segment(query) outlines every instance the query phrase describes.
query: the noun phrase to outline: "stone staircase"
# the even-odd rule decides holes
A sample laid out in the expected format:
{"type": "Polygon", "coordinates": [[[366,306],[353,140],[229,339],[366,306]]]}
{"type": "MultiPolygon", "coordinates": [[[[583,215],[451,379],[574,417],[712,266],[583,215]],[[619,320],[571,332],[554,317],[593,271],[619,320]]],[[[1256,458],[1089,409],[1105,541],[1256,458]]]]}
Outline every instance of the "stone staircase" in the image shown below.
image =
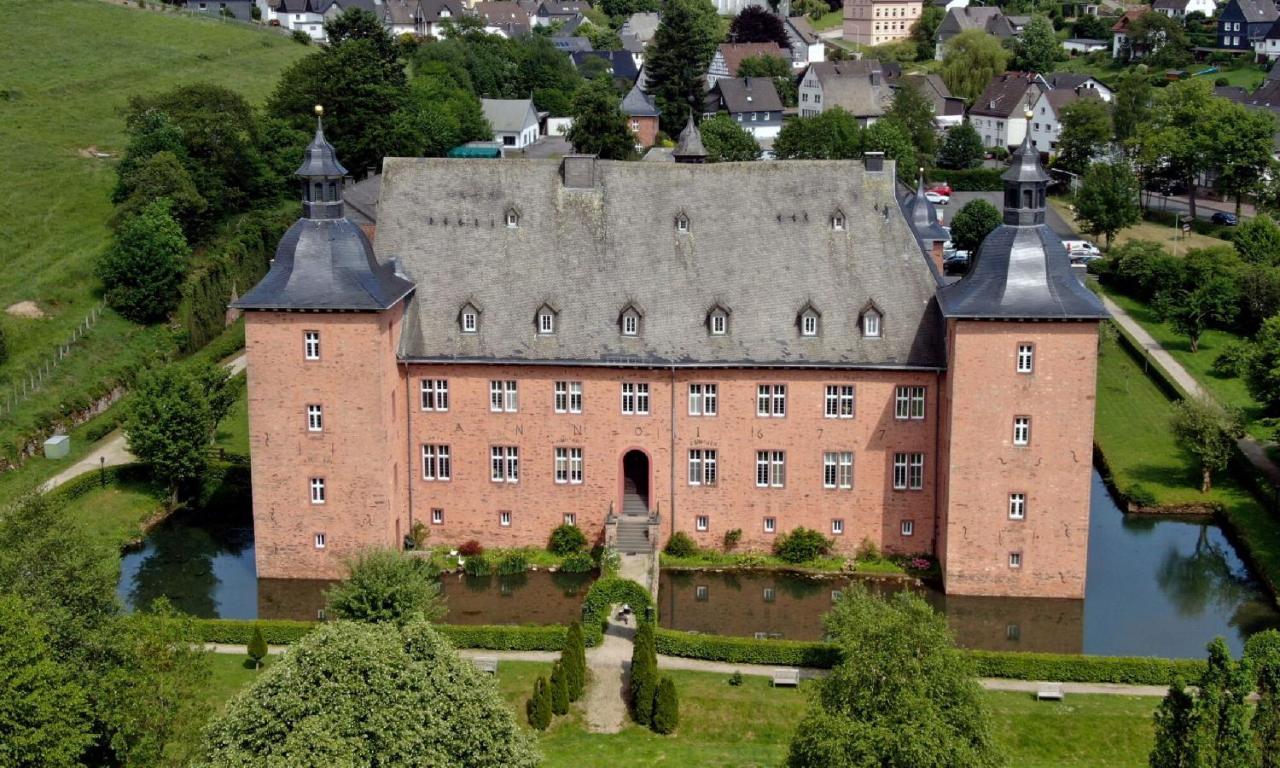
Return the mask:
{"type": "Polygon", "coordinates": [[[653,543],[648,539],[649,523],[649,508],[631,480],[627,480],[624,485],[623,506],[622,515],[618,518],[616,546],[620,553],[650,554],[654,551],[653,543]]]}

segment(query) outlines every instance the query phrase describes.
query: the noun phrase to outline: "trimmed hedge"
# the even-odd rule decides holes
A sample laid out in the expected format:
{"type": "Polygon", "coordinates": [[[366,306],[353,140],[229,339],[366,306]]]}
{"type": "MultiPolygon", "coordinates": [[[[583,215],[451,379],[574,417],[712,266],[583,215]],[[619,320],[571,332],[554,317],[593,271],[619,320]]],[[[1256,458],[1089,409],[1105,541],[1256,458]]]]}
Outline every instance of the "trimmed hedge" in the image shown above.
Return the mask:
{"type": "Polygon", "coordinates": [[[560,651],[564,646],[568,628],[560,625],[518,626],[484,625],[437,625],[436,628],[458,648],[522,651],[560,651]]]}
{"type": "Polygon", "coordinates": [[[929,172],[929,184],[935,184],[946,182],[951,186],[953,191],[1002,191],[1003,183],[1000,177],[1005,169],[993,168],[981,168],[961,170],[952,170],[936,168],[929,172]]]}
{"type": "Polygon", "coordinates": [[[189,639],[195,642],[247,645],[252,638],[255,628],[259,628],[269,645],[286,645],[294,643],[319,625],[315,622],[284,620],[195,619],[194,619],[190,623],[195,636],[189,639]]]}
{"type": "Polygon", "coordinates": [[[831,668],[840,660],[840,652],[836,646],[824,643],[780,640],[756,640],[752,638],[706,635],[659,628],[655,633],[657,652],[662,655],[735,663],[796,666],[819,668],[831,668]]]}

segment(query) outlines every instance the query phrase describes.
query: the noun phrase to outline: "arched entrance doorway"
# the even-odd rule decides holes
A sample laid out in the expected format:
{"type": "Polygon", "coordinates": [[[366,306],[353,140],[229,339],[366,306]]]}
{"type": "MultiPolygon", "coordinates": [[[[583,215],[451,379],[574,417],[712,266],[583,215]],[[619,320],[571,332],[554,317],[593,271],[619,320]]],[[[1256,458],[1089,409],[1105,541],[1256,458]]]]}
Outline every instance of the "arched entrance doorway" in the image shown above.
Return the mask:
{"type": "Polygon", "coordinates": [[[624,456],[622,462],[623,488],[622,509],[624,515],[648,516],[650,507],[649,502],[649,488],[650,468],[648,456],[641,450],[630,450],[624,456]]]}

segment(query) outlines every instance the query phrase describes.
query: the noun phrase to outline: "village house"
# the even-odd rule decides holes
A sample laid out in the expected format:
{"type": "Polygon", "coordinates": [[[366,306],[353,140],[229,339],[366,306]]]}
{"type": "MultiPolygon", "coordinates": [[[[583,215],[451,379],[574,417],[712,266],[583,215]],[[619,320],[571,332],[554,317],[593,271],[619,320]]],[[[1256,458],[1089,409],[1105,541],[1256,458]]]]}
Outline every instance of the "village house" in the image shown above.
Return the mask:
{"type": "Polygon", "coordinates": [[[802,70],[810,64],[825,61],[825,43],[813,28],[807,17],[803,16],[783,18],[784,27],[790,44],[789,50],[793,69],[802,70]]]}
{"type": "Polygon", "coordinates": [[[1263,41],[1280,14],[1272,0],[1228,0],[1222,9],[1218,19],[1217,44],[1219,48],[1231,50],[1252,50],[1258,42],[1263,41]]]}
{"type": "Polygon", "coordinates": [[[953,127],[963,122],[965,113],[965,103],[963,98],[953,96],[940,76],[936,74],[916,74],[914,75],[902,75],[896,80],[895,88],[913,87],[929,101],[933,108],[935,126],[940,129],[953,127]]]}
{"type": "Polygon", "coordinates": [[[444,36],[444,25],[466,13],[462,0],[421,0],[422,23],[424,35],[440,38],[444,36]]]}
{"type": "Polygon", "coordinates": [[[740,529],[742,549],[765,550],[781,535],[801,526],[822,531],[843,554],[870,542],[885,552],[936,554],[948,594],[1082,598],[1085,590],[1098,325],[1107,312],[1071,271],[1064,245],[1045,222],[1047,175],[1027,142],[1004,174],[1004,222],[987,237],[969,274],[949,282],[912,222],[932,220],[922,193],[899,199],[895,165],[876,152],[859,161],[706,164],[691,123],[670,163],[611,162],[589,156],[496,162],[394,157],[384,160],[375,247],[344,212],[345,170],[319,128],[300,168],[304,213],[281,240],[268,274],[233,305],[245,315],[256,568],[263,579],[333,579],[343,574],[347,560],[368,547],[397,547],[418,523],[429,528],[432,542],[541,547],[558,524],[575,524],[594,542],[637,533],[650,549],[683,532],[704,547],[720,547],[726,531],[740,529]]]}
{"type": "Polygon", "coordinates": [[[900,73],[898,65],[873,59],[823,62],[811,65],[801,80],[798,89],[800,116],[815,116],[832,107],[841,107],[854,116],[863,127],[870,125],[887,112],[892,100],[892,84],[900,73]]]}
{"type": "Polygon", "coordinates": [[[1126,10],[1123,15],[1118,18],[1112,27],[1112,59],[1133,60],[1139,60],[1148,53],[1144,44],[1136,44],[1130,40],[1129,30],[1130,26],[1145,14],[1151,12],[1150,8],[1145,6],[1135,9],[1126,10]]]}
{"type": "Polygon", "coordinates": [[[1090,75],[1079,73],[1058,72],[1049,75],[1044,78],[1049,88],[1056,90],[1063,89],[1072,90],[1087,89],[1093,92],[1105,102],[1110,103],[1114,97],[1114,93],[1110,87],[1090,75]]]}
{"type": "Polygon", "coordinates": [[[768,56],[778,58],[789,62],[792,57],[775,42],[767,43],[723,43],[718,46],[708,67],[707,78],[707,88],[712,87],[720,79],[738,76],[738,68],[743,59],[764,57],[768,56]]]}
{"type": "Polygon", "coordinates": [[[952,38],[964,31],[974,29],[986,32],[1003,41],[1015,36],[1013,25],[998,7],[952,7],[940,23],[935,34],[935,59],[940,60],[944,57],[946,43],[952,38]]]}
{"type": "Polygon", "coordinates": [[[482,110],[493,131],[493,141],[499,143],[505,150],[516,150],[523,149],[537,140],[539,133],[539,117],[531,99],[481,99],[482,110]]]}
{"type": "Polygon", "coordinates": [[[232,18],[240,21],[249,22],[253,21],[253,9],[257,0],[185,0],[181,3],[185,10],[221,17],[232,18]]]}
{"type": "Polygon", "coordinates": [[[560,2],[548,2],[540,2],[532,18],[535,26],[547,26],[557,22],[565,22],[580,16],[591,9],[591,4],[582,0],[564,0],[560,2]]]}
{"type": "Polygon", "coordinates": [[[744,130],[748,132],[758,141],[770,141],[778,136],[782,126],[783,104],[771,78],[749,77],[745,78],[725,78],[718,81],[709,94],[707,114],[724,111],[744,130]]]}
{"type": "Polygon", "coordinates": [[[638,84],[633,86],[621,102],[620,109],[627,120],[629,128],[635,136],[637,146],[642,149],[646,149],[654,145],[659,128],[660,113],[651,97],[642,91],[638,84]]]}
{"type": "Polygon", "coordinates": [[[1190,13],[1198,12],[1210,19],[1215,14],[1217,7],[1214,0],[1156,0],[1152,5],[1152,10],[1175,19],[1183,19],[1190,13]]]}
{"type": "Polygon", "coordinates": [[[845,0],[843,8],[843,40],[862,45],[877,45],[894,42],[908,38],[913,24],[920,18],[923,6],[922,0],[845,0]]]}
{"type": "Polygon", "coordinates": [[[509,39],[519,37],[529,33],[533,25],[532,16],[516,3],[505,0],[493,0],[485,2],[476,2],[468,12],[484,21],[484,30],[489,33],[498,35],[509,39]]]}
{"type": "Polygon", "coordinates": [[[1007,148],[1022,143],[1028,124],[1025,114],[1048,87],[1043,78],[1033,73],[1007,72],[994,77],[969,109],[968,120],[982,138],[983,146],[990,148],[1007,148]]]}
{"type": "Polygon", "coordinates": [[[1066,107],[1082,98],[1091,98],[1101,100],[1095,91],[1081,87],[1080,89],[1058,88],[1042,92],[1033,104],[1030,129],[1032,146],[1042,153],[1055,154],[1062,129],[1062,111],[1066,107]]]}

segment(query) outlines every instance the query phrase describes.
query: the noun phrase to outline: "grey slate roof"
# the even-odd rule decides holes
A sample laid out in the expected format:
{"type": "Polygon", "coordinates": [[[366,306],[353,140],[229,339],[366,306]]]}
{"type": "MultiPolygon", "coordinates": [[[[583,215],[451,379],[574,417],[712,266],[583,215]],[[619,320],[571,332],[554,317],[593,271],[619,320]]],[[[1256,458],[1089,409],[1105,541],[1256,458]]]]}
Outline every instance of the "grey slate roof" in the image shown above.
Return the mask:
{"type": "Polygon", "coordinates": [[[550,38],[553,46],[560,50],[571,53],[592,50],[590,41],[586,37],[570,36],[558,36],[550,38]]]}
{"type": "Polygon", "coordinates": [[[495,133],[520,133],[532,123],[537,123],[536,111],[530,99],[481,99],[482,112],[495,133]]]}
{"type": "MultiPolygon", "coordinates": [[[[1025,106],[1023,100],[1029,89],[1039,88],[1036,74],[1023,72],[1006,72],[991,79],[980,96],[974,101],[969,113],[990,116],[1008,118],[1019,112],[1025,106]]],[[[1027,103],[1034,101],[1034,96],[1027,103]]]]}
{"type": "Polygon", "coordinates": [[[642,43],[646,43],[653,38],[660,21],[660,14],[653,12],[639,12],[631,14],[618,31],[622,37],[631,36],[642,43]]]}
{"type": "Polygon", "coordinates": [[[946,241],[951,238],[938,221],[936,210],[924,194],[923,175],[920,175],[914,193],[905,196],[901,201],[903,212],[920,245],[922,252],[926,252],[930,249],[932,241],[946,241]]]}
{"type": "Polygon", "coordinates": [[[610,75],[615,78],[635,82],[639,76],[640,70],[635,61],[633,54],[625,50],[613,51],[603,51],[590,50],[579,52],[571,52],[570,57],[575,67],[580,68],[591,58],[599,58],[608,62],[610,75]]]}
{"type": "Polygon", "coordinates": [[[673,158],[690,157],[706,157],[707,153],[702,142],[700,132],[694,123],[692,115],[690,115],[684,128],[679,135],[677,143],[672,153],[673,158]]]}
{"type": "Polygon", "coordinates": [[[596,161],[594,189],[565,189],[558,162],[516,159],[495,163],[419,158],[386,158],[376,246],[382,260],[395,256],[418,285],[399,351],[410,360],[565,362],[588,364],[843,366],[847,367],[943,366],[941,325],[934,306],[935,280],[895,200],[892,164],[882,173],[868,173],[858,161],[692,164],[596,161]],[[864,339],[856,330],[860,312],[872,302],[884,314],[882,339],[864,339]],[[546,302],[559,308],[557,333],[540,337],[533,326],[537,309],[546,302]],[[707,313],[717,302],[731,311],[728,335],[711,337],[705,326],[707,313]],[[800,337],[796,318],[808,303],[822,313],[819,336],[800,337]],[[457,321],[459,309],[470,300],[481,310],[479,333],[463,335],[457,321]],[[622,337],[617,319],[629,303],[643,312],[639,336],[622,337]],[[833,231],[829,217],[839,208],[847,216],[847,231],[833,231]],[[502,224],[509,207],[519,212],[519,227],[509,229],[502,224]],[[682,212],[691,222],[688,234],[677,233],[673,222],[682,212]]]}
{"type": "Polygon", "coordinates": [[[321,122],[317,119],[317,128],[312,141],[305,151],[302,163],[295,172],[296,176],[315,177],[345,177],[348,173],[338,160],[333,146],[325,140],[321,122]]]}
{"type": "Polygon", "coordinates": [[[728,78],[717,81],[716,85],[725,109],[732,114],[747,112],[782,112],[783,105],[771,78],[754,77],[756,78],[728,78]]]}
{"type": "Polygon", "coordinates": [[[661,116],[651,96],[641,91],[638,84],[633,86],[624,98],[621,104],[621,110],[624,115],[631,116],[661,116]]]}

